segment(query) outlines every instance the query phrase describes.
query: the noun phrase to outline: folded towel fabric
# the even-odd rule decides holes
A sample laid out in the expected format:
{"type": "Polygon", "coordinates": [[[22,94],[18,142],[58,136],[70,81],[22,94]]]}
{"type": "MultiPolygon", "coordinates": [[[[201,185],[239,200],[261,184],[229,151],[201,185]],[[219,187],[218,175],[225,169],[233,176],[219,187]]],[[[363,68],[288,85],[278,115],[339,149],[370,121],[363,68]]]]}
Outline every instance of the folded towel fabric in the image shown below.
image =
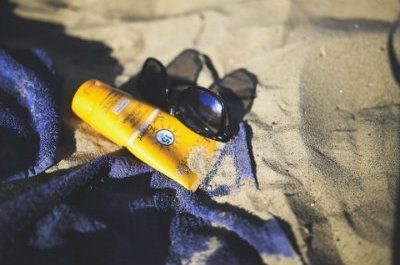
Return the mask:
{"type": "Polygon", "coordinates": [[[59,125],[54,96],[54,72],[45,53],[39,50],[27,53],[12,53],[0,50],[0,139],[6,148],[0,151],[3,158],[17,159],[18,163],[1,163],[0,206],[0,262],[6,264],[183,264],[191,263],[210,264],[260,264],[264,258],[276,257],[297,260],[297,256],[288,238],[276,219],[264,220],[244,210],[226,203],[218,203],[213,198],[234,192],[241,188],[244,182],[252,182],[255,190],[257,185],[248,150],[246,127],[240,123],[238,135],[225,146],[211,173],[197,192],[190,192],[146,165],[123,156],[111,155],[101,157],[82,167],[48,174],[42,172],[55,162],[59,125]],[[235,181],[209,187],[221,163],[227,156],[232,156],[236,169],[235,181]],[[36,66],[27,61],[27,57],[40,65],[36,66]]]}
{"type": "Polygon", "coordinates": [[[30,51],[10,50],[0,50],[0,142],[2,147],[0,151],[0,180],[4,181],[34,176],[42,172],[55,162],[57,143],[59,135],[59,124],[54,97],[56,81],[55,74],[52,62],[45,52],[39,49],[34,49],[30,51]]]}

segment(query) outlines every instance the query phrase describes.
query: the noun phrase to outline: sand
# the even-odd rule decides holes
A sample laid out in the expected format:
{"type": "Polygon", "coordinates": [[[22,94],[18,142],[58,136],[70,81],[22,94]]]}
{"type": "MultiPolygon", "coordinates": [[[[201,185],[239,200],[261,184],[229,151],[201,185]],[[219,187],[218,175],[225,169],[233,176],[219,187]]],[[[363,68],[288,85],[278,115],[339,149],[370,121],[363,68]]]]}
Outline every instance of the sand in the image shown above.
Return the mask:
{"type": "MultiPolygon", "coordinates": [[[[33,44],[45,46],[55,59],[60,74],[65,77],[64,88],[60,91],[62,115],[70,141],[64,141],[60,162],[49,171],[82,164],[100,155],[118,150],[116,146],[100,136],[70,113],[68,106],[72,92],[79,83],[94,77],[118,86],[138,72],[146,57],[153,56],[167,63],[184,48],[194,48],[211,56],[221,76],[241,66],[256,74],[260,82],[251,112],[245,117],[253,132],[252,143],[259,189],[246,185],[233,194],[217,199],[241,207],[265,219],[275,216],[287,224],[301,259],[294,261],[263,259],[270,264],[390,264],[399,184],[399,147],[400,89],[391,68],[387,43],[390,30],[400,11],[398,0],[332,0],[200,1],[196,4],[184,0],[161,1],[157,0],[132,2],[119,0],[109,1],[42,1],[17,0],[16,14],[21,18],[55,24],[54,35],[43,36],[35,26],[24,36],[11,35],[3,42],[22,47],[33,44]],[[60,34],[64,30],[68,37],[66,44],[60,34]]],[[[232,172],[232,161],[224,161],[221,171],[215,181],[225,181],[232,172]]],[[[394,53],[400,54],[400,31],[395,31],[393,38],[394,53]]]]}

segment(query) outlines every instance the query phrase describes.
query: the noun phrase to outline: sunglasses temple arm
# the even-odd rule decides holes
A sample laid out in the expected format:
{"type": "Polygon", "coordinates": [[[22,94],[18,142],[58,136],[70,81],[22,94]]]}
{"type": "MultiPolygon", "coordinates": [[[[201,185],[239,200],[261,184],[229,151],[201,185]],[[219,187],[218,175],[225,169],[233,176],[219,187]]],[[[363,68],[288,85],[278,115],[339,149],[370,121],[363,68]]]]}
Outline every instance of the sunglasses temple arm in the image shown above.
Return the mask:
{"type": "Polygon", "coordinates": [[[211,60],[207,55],[203,54],[202,53],[202,58],[205,64],[210,71],[212,76],[215,82],[216,81],[220,78],[219,77],[218,73],[213,64],[211,60]]]}

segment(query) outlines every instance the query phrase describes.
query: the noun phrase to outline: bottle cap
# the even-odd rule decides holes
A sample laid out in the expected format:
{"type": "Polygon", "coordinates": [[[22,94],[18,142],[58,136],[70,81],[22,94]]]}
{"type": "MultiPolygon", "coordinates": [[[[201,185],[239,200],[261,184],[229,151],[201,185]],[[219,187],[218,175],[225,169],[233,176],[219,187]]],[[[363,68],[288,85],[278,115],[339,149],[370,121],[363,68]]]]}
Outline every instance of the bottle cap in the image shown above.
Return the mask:
{"type": "Polygon", "coordinates": [[[103,96],[103,94],[107,92],[107,86],[101,82],[95,79],[91,79],[83,83],[76,91],[72,101],[72,109],[75,114],[82,119],[86,121],[90,121],[90,116],[95,107],[98,103],[98,102],[103,96]]]}

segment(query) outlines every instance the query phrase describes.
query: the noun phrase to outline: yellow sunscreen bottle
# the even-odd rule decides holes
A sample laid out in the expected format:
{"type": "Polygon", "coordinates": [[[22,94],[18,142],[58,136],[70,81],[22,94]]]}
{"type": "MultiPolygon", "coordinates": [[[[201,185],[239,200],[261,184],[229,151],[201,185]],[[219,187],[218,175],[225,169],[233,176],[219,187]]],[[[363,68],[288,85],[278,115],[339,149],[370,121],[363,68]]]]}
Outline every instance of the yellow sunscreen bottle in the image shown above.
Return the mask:
{"type": "Polygon", "coordinates": [[[197,149],[203,150],[207,157],[211,156],[216,147],[216,142],[199,135],[188,128],[176,118],[147,103],[135,99],[124,92],[109,86],[97,80],[88,80],[80,86],[74,96],[72,103],[73,112],[97,131],[115,143],[126,148],[138,158],[153,168],[176,181],[186,188],[193,191],[197,189],[203,176],[190,168],[188,164],[189,156],[197,149]]]}

